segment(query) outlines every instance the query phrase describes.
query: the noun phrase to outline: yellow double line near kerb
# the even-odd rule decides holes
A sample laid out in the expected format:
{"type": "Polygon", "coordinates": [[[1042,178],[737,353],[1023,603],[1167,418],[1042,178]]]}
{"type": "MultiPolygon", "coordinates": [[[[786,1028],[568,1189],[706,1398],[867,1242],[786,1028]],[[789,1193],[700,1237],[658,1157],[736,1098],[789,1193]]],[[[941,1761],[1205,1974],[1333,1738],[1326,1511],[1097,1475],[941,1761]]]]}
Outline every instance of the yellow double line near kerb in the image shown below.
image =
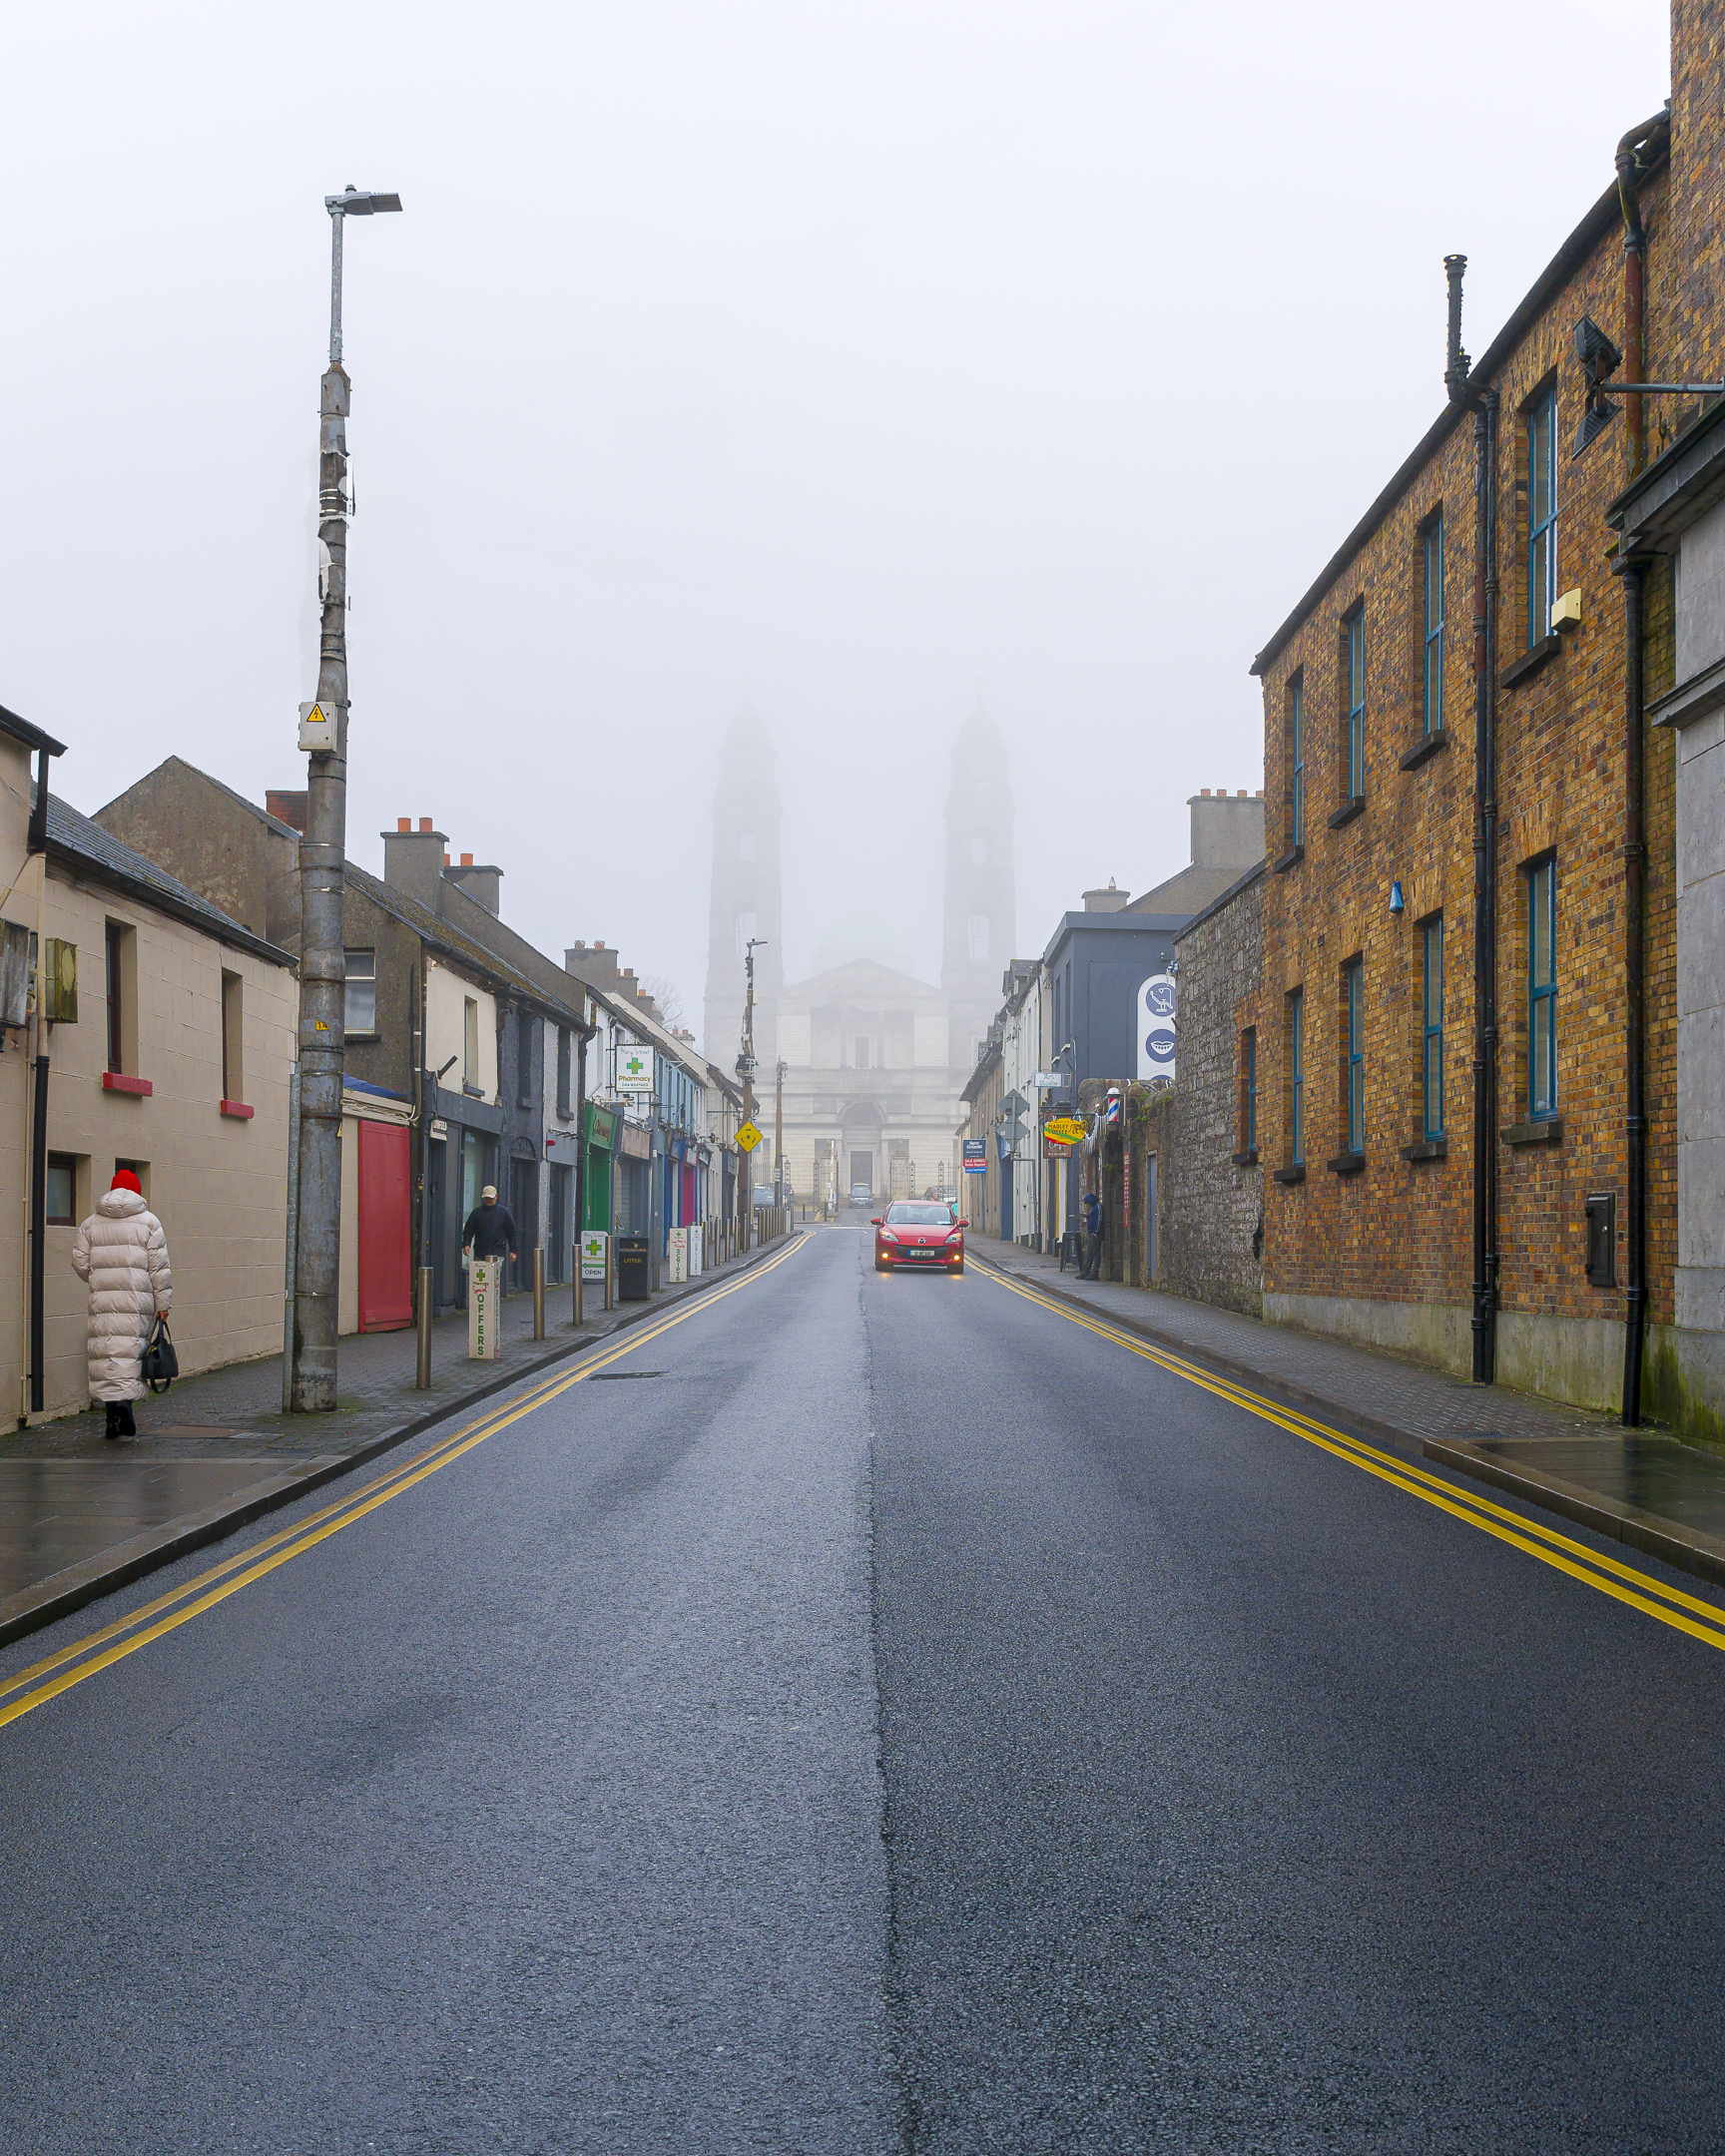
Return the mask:
{"type": "Polygon", "coordinates": [[[628,1334],[618,1345],[584,1357],[577,1368],[544,1380],[336,1502],[203,1573],[192,1580],[11,1677],[0,1679],[0,1729],[203,1613],[364,1517],[598,1371],[765,1277],[808,1245],[800,1236],[778,1254],[741,1277],[628,1334]]]}
{"type": "Polygon", "coordinates": [[[1420,1467],[1282,1405],[1018,1282],[984,1260],[981,1277],[1228,1401],[1616,1600],[1718,1649],[1725,1650],[1725,1608],[1661,1583],[1642,1572],[1486,1498],[1464,1490],[1420,1467]]]}

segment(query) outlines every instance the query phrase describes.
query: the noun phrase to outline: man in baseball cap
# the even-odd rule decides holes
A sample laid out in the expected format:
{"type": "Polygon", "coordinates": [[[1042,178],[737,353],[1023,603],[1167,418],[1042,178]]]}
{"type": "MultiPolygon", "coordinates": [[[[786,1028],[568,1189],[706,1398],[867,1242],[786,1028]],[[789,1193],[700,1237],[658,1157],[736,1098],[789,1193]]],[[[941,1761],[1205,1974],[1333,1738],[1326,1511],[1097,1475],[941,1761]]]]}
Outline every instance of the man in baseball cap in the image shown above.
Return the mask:
{"type": "Polygon", "coordinates": [[[496,1186],[486,1184],[481,1191],[481,1202],[468,1216],[462,1231],[463,1256],[471,1255],[484,1260],[501,1259],[520,1248],[517,1227],[508,1209],[499,1203],[496,1186]]]}

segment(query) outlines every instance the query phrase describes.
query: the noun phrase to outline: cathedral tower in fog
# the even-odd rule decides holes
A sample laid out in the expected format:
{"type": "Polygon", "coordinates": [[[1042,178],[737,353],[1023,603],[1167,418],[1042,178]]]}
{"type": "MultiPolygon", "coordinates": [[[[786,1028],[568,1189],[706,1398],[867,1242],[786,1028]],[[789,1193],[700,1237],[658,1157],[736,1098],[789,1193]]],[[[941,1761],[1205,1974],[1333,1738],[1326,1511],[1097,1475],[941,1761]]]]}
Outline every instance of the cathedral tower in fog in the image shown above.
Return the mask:
{"type": "Polygon", "coordinates": [[[742,1040],[746,986],[745,949],[750,938],[764,938],[767,946],[756,953],[756,1046],[758,1058],[769,1067],[777,1052],[774,1021],[784,971],[780,842],[781,808],[776,780],[776,751],[764,724],[746,707],[733,722],[721,746],[719,778],[713,805],[713,857],[710,908],[710,940],[703,1033],[704,1053],[728,1076],[733,1075],[742,1040]]]}
{"type": "MultiPolygon", "coordinates": [[[[770,939],[757,956],[756,1048],[763,1099],[770,1105],[775,1061],[785,1061],[785,1168],[798,1201],[817,1202],[834,1183],[843,1201],[858,1189],[880,1199],[928,1190],[957,1193],[960,1170],[953,1134],[977,1044],[998,1005],[1015,927],[1011,804],[1005,747],[992,721],[979,711],[961,729],[954,747],[945,822],[944,935],[940,985],[920,981],[890,924],[863,904],[827,924],[808,978],[787,985],[783,972],[779,803],[771,741],[753,715],[740,716],[724,742],[716,797],[704,1053],[727,1074],[734,1068],[742,1028],[745,942],[752,934],[770,939]]],[[[769,1146],[756,1155],[755,1181],[769,1184],[775,1173],[769,1146]]]]}

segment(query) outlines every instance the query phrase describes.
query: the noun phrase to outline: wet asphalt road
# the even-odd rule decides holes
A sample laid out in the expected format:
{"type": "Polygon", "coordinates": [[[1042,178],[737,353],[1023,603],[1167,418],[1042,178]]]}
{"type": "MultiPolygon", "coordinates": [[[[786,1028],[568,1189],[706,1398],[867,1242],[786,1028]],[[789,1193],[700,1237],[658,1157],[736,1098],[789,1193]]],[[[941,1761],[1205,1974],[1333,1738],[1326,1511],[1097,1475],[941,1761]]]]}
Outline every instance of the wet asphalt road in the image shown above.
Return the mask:
{"type": "MultiPolygon", "coordinates": [[[[1725,1658],[1008,1292],[974,1264],[963,1281],[874,1278],[862,1234],[833,1230],[264,1578],[0,1731],[0,2147],[21,2152],[625,2151],[1708,2151],[1724,2146],[1725,1658]]],[[[233,1551],[231,1543],[0,1655],[0,1680],[233,1551]]]]}

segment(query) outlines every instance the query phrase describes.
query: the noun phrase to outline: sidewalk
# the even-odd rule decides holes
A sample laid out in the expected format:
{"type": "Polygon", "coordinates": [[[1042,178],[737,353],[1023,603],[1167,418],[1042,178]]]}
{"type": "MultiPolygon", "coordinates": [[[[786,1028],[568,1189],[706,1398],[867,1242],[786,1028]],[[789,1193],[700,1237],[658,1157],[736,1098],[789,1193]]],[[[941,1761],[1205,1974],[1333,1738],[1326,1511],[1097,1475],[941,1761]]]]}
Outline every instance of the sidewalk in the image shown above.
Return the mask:
{"type": "Polygon", "coordinates": [[[1699,1577],[1725,1583],[1725,1459],[1654,1430],[1626,1431],[1614,1418],[1500,1386],[1476,1385],[1419,1365],[1174,1296],[1060,1273],[1057,1258],[971,1233],[968,1255],[1263,1391],[1288,1405],[1338,1418],[1346,1425],[1504,1490],[1699,1577]]]}
{"type": "Polygon", "coordinates": [[[486,1396],[738,1274],[783,1246],[783,1239],[649,1299],[603,1312],[590,1288],[587,1319],[578,1334],[570,1322],[571,1290],[547,1290],[545,1340],[532,1340],[532,1295],[512,1295],[502,1304],[501,1350],[495,1363],[469,1362],[465,1314],[452,1315],[433,1325],[431,1389],[415,1390],[415,1334],[411,1331],[345,1337],[338,1346],[338,1408],[322,1416],[284,1414],[280,1355],[178,1379],[167,1393],[137,1403],[138,1439],[121,1445],[105,1440],[100,1409],[0,1436],[0,1643],[11,1640],[350,1470],[486,1396]]]}

